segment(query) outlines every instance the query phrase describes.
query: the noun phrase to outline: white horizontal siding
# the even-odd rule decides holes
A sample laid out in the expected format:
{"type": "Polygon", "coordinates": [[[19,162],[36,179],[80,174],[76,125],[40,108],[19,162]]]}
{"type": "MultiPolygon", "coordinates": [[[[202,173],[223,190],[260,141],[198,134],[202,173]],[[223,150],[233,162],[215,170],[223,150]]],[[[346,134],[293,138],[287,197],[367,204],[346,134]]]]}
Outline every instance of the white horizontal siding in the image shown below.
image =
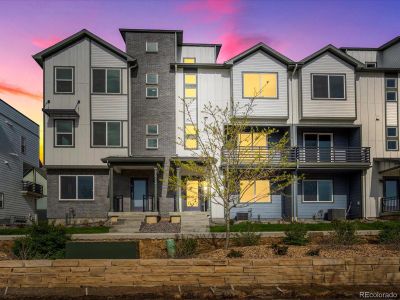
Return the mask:
{"type": "Polygon", "coordinates": [[[125,60],[108,50],[96,43],[96,42],[92,41],[91,44],[91,66],[94,67],[109,67],[122,68],[126,68],[127,64],[125,60]]]}
{"type": "Polygon", "coordinates": [[[346,53],[359,61],[363,63],[368,62],[377,62],[377,51],[367,50],[369,51],[351,50],[347,50],[346,53]]]}
{"type": "Polygon", "coordinates": [[[126,95],[92,95],[91,97],[92,115],[92,119],[97,120],[128,120],[128,103],[126,95]]]}
{"type": "Polygon", "coordinates": [[[353,67],[330,53],[325,53],[318,58],[307,64],[301,69],[302,85],[302,117],[307,118],[321,119],[328,118],[345,118],[356,119],[355,81],[355,73],[353,67]],[[346,100],[315,100],[311,99],[312,93],[311,75],[316,73],[345,74],[346,76],[346,87],[345,91],[346,95],[346,100]]]}
{"type": "Polygon", "coordinates": [[[215,47],[190,46],[183,46],[178,48],[178,61],[183,62],[183,58],[193,57],[196,58],[196,63],[215,63],[216,60],[215,55],[215,47]]]}
{"type": "Polygon", "coordinates": [[[239,104],[240,108],[247,104],[251,100],[242,98],[242,72],[274,72],[278,73],[278,99],[255,99],[252,116],[257,117],[288,118],[288,107],[287,66],[261,51],[258,51],[233,66],[232,73],[233,78],[232,81],[233,85],[232,89],[234,102],[239,104]]]}
{"type": "Polygon", "coordinates": [[[397,126],[398,121],[397,102],[387,102],[386,107],[386,118],[387,126],[397,126]]]}

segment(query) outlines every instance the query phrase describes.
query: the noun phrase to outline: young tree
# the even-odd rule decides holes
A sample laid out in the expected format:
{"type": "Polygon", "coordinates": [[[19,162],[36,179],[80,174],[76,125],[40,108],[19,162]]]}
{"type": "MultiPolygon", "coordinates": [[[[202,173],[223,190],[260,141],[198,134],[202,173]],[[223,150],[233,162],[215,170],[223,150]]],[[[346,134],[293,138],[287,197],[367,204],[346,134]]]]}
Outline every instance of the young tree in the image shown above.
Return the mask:
{"type": "MultiPolygon", "coordinates": [[[[190,113],[191,102],[187,99],[182,99],[185,112],[190,125],[196,130],[197,138],[197,149],[189,151],[194,160],[176,161],[175,165],[190,174],[187,178],[203,178],[207,182],[208,192],[207,199],[212,203],[223,207],[226,232],[225,247],[229,248],[231,210],[236,207],[245,207],[252,203],[259,202],[269,202],[273,194],[282,193],[284,189],[292,183],[293,177],[288,168],[295,163],[295,153],[289,146],[289,139],[287,133],[280,135],[277,129],[251,126],[251,117],[255,104],[255,97],[244,105],[234,104],[230,107],[221,107],[210,102],[201,109],[203,120],[200,133],[196,123],[190,113]],[[278,135],[280,137],[273,142],[267,142],[269,135],[278,135]]],[[[169,186],[185,188],[185,184],[172,169],[169,179],[169,186]]],[[[178,145],[184,146],[185,139],[178,138],[178,145]]],[[[183,134],[185,134],[185,128],[182,128],[183,134]]]]}

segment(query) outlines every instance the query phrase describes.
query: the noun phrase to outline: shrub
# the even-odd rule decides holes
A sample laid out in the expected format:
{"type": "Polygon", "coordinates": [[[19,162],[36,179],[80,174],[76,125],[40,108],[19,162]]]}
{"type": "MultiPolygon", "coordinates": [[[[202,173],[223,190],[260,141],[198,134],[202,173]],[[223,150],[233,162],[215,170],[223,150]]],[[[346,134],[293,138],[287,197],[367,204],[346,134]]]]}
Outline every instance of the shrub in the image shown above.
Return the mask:
{"type": "Polygon", "coordinates": [[[382,244],[387,244],[394,245],[395,247],[400,249],[400,223],[398,224],[385,224],[382,230],[380,231],[379,236],[379,242],[382,244]]]}
{"type": "Polygon", "coordinates": [[[198,243],[196,239],[192,238],[183,238],[176,241],[176,252],[175,254],[177,258],[183,258],[192,256],[196,253],[198,245],[198,243]]]}
{"type": "Polygon", "coordinates": [[[334,231],[332,241],[333,243],[341,245],[352,245],[358,242],[359,240],[356,234],[357,227],[355,222],[347,221],[342,221],[336,220],[332,222],[333,229],[334,231]]]}
{"type": "Polygon", "coordinates": [[[37,258],[49,259],[64,258],[66,243],[70,238],[66,233],[66,228],[60,225],[57,226],[43,222],[44,223],[35,224],[28,228],[27,236],[16,240],[12,250],[14,255],[21,259],[39,259],[37,258]]]}
{"type": "Polygon", "coordinates": [[[243,257],[243,253],[242,252],[237,250],[231,249],[229,253],[227,255],[228,258],[238,258],[243,257]]]}
{"type": "Polygon", "coordinates": [[[247,221],[246,226],[246,230],[238,233],[233,236],[232,241],[235,246],[240,246],[238,247],[247,246],[252,246],[259,245],[261,239],[261,235],[255,232],[253,224],[247,221]]]}
{"type": "Polygon", "coordinates": [[[281,255],[279,256],[287,255],[288,250],[288,246],[283,246],[276,244],[272,244],[272,248],[275,255],[281,255]]]}
{"type": "Polygon", "coordinates": [[[305,225],[301,223],[296,223],[296,222],[290,224],[285,232],[285,236],[286,236],[283,240],[284,243],[288,245],[305,245],[310,241],[307,237],[307,230],[305,225]]]}
{"type": "Polygon", "coordinates": [[[311,249],[308,251],[306,253],[307,256],[319,256],[320,254],[320,250],[322,249],[317,248],[315,249],[311,249]]]}

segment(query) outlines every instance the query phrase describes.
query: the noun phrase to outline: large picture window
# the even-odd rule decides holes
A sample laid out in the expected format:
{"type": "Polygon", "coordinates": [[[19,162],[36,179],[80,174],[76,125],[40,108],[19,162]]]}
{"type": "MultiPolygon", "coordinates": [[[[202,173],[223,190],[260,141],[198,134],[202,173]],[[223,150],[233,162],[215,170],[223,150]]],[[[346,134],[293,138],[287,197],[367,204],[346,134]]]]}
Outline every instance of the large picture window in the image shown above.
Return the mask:
{"type": "Polygon", "coordinates": [[[333,181],[331,180],[304,180],[303,183],[303,202],[333,202],[333,181]]]}
{"type": "Polygon", "coordinates": [[[243,98],[278,98],[278,73],[253,73],[247,72],[249,73],[243,73],[243,98]]]}
{"type": "Polygon", "coordinates": [[[345,99],[345,74],[312,74],[312,99],[324,99],[341,100],[345,99]]]}
{"type": "Polygon", "coordinates": [[[260,203],[271,202],[270,188],[270,184],[269,180],[241,180],[240,183],[240,202],[249,203],[260,203]]]}
{"type": "Polygon", "coordinates": [[[94,188],[94,176],[90,175],[60,175],[60,179],[59,186],[60,184],[59,193],[59,200],[94,200],[93,186],[94,188]]]}
{"type": "Polygon", "coordinates": [[[121,94],[121,69],[106,69],[96,68],[92,70],[92,93],[113,94],[121,94]]]}
{"type": "Polygon", "coordinates": [[[55,67],[54,72],[55,70],[55,90],[54,92],[58,94],[70,94],[74,93],[74,68],[72,67],[55,67]]]}
{"type": "Polygon", "coordinates": [[[117,121],[93,121],[92,124],[92,145],[96,147],[121,147],[121,122],[117,121]]]}
{"type": "Polygon", "coordinates": [[[58,119],[60,120],[55,120],[55,146],[60,147],[74,147],[74,121],[72,120],[62,120],[58,119]]]}

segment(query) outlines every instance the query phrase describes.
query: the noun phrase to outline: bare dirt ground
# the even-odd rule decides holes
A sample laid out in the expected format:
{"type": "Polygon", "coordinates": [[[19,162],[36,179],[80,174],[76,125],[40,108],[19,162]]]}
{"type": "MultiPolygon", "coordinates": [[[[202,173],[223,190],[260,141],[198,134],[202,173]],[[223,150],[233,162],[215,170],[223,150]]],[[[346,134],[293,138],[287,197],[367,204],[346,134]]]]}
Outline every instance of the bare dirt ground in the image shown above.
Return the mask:
{"type": "MultiPolygon", "coordinates": [[[[381,293],[391,293],[399,298],[400,292],[400,286],[337,286],[333,287],[317,286],[256,286],[234,287],[231,286],[222,288],[198,287],[183,287],[179,289],[178,287],[150,287],[146,288],[132,287],[89,288],[55,288],[51,289],[33,288],[8,289],[6,295],[4,296],[5,289],[0,290],[1,294],[0,299],[16,299],[20,300],[37,299],[53,299],[57,300],[78,299],[84,299],[88,300],[95,299],[139,299],[143,300],[152,299],[316,299],[360,299],[360,292],[381,293]]],[[[369,299],[376,299],[376,297],[369,299]]]]}

